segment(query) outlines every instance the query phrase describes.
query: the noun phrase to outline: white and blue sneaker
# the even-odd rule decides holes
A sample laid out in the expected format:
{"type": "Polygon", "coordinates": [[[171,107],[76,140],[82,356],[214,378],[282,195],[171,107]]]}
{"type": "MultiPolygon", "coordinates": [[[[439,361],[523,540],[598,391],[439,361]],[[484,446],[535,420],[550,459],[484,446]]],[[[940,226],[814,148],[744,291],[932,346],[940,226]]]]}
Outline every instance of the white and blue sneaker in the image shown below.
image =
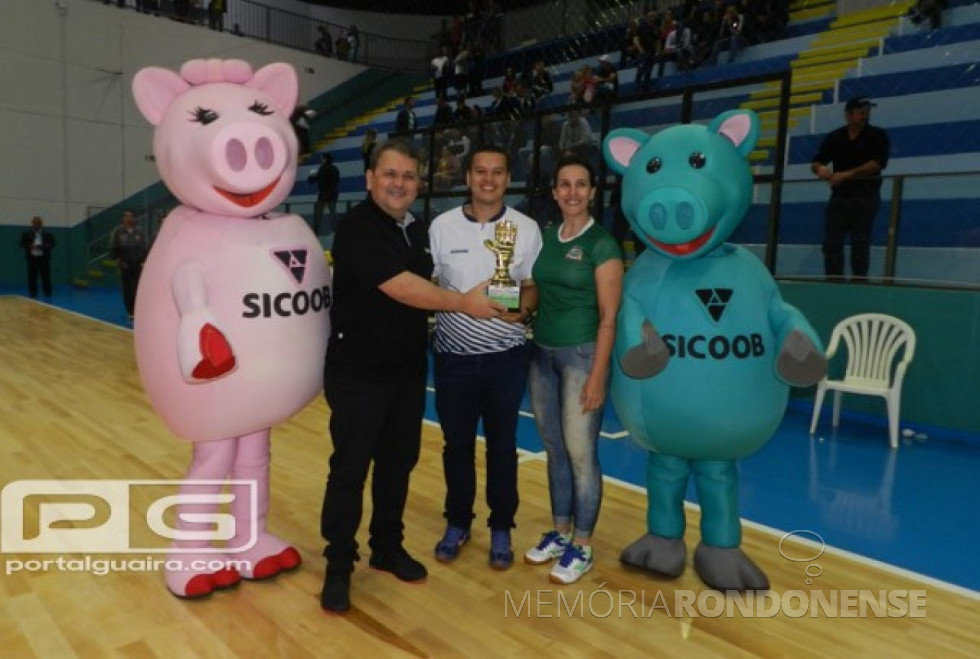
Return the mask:
{"type": "Polygon", "coordinates": [[[563,535],[556,530],[552,530],[543,534],[538,544],[526,552],[525,557],[525,562],[534,565],[540,565],[562,556],[569,544],[572,535],[563,535]]]}
{"type": "Polygon", "coordinates": [[[566,548],[559,561],[552,569],[549,575],[550,582],[561,584],[571,584],[576,582],[593,567],[594,561],[591,547],[585,547],[575,544],[569,544],[566,548]]]}

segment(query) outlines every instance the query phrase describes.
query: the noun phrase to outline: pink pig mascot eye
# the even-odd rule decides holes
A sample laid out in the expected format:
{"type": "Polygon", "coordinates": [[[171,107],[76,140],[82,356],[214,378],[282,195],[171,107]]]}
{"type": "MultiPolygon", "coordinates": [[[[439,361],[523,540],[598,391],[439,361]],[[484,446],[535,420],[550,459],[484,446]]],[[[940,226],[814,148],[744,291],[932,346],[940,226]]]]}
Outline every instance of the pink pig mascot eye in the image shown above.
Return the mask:
{"type": "Polygon", "coordinates": [[[183,64],[179,73],[156,67],[140,70],[133,79],[134,98],[141,113],[154,127],[153,147],[162,179],[182,204],[167,216],[148,256],[137,293],[135,327],[137,361],[144,387],[154,408],[174,434],[194,444],[193,458],[174,504],[177,514],[166,574],[167,587],[178,597],[200,597],[244,579],[264,579],[300,565],[298,550],[266,531],[269,502],[270,427],[303,409],[321,391],[331,300],[331,279],[319,241],[300,216],[270,212],[287,197],[295,180],[297,143],[288,119],[298,99],[298,82],[291,66],[273,63],[256,71],[241,60],[194,60],[183,64]],[[220,502],[230,500],[230,514],[220,513],[220,502]],[[222,496],[223,482],[231,483],[222,496]]]}

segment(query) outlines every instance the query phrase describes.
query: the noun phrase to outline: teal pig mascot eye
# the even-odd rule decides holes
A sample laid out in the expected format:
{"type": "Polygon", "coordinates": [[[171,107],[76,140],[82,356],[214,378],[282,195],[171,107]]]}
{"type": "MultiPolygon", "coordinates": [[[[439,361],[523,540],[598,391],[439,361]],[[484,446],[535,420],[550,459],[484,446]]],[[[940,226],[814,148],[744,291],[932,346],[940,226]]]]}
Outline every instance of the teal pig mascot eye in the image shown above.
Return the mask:
{"type": "Polygon", "coordinates": [[[661,168],[662,164],[662,160],[658,157],[654,157],[647,163],[646,168],[646,172],[653,174],[657,173],[661,168]]]}
{"type": "Polygon", "coordinates": [[[706,157],[703,153],[699,152],[693,152],[689,158],[689,163],[692,168],[696,169],[700,169],[704,167],[707,161],[706,157]]]}

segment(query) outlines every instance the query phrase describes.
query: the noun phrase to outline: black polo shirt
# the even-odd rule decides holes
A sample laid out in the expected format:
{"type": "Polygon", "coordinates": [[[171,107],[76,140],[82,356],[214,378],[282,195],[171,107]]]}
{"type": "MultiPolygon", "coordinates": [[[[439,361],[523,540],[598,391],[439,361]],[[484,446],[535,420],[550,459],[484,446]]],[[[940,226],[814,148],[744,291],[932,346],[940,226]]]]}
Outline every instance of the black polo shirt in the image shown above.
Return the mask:
{"type": "MultiPolygon", "coordinates": [[[[887,166],[890,148],[889,138],[885,130],[867,124],[854,140],[849,138],[847,126],[836,129],[826,135],[814,160],[826,165],[832,162],[834,172],[846,171],[864,164],[870,160],[876,160],[883,169],[887,166]]],[[[879,175],[872,178],[855,179],[844,182],[834,188],[832,194],[836,196],[854,196],[869,195],[878,196],[882,181],[879,175]]]]}
{"type": "Polygon", "coordinates": [[[416,220],[400,225],[369,198],[353,209],[338,223],[333,244],[333,304],[330,311],[331,331],[325,363],[325,378],[337,377],[369,382],[377,382],[424,377],[427,366],[428,312],[405,305],[390,298],[379,289],[379,285],[405,271],[430,280],[433,269],[427,230],[422,221],[416,220]]]}

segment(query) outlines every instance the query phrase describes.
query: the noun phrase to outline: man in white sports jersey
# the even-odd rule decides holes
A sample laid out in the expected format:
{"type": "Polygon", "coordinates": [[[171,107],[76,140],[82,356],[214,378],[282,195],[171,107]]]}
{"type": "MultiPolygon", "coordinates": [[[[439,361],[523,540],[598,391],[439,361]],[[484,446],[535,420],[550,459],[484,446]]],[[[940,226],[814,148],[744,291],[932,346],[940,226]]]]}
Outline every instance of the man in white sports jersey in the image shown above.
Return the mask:
{"type": "Polygon", "coordinates": [[[496,255],[484,245],[484,240],[494,240],[497,222],[506,220],[516,225],[517,233],[514,254],[509,266],[510,276],[521,285],[519,310],[491,319],[479,320],[453,312],[437,312],[433,349],[437,409],[444,436],[443,465],[447,488],[444,514],[448,528],[434,550],[436,559],[445,563],[455,560],[470,536],[476,490],[475,443],[478,423],[482,418],[486,444],[486,499],[491,512],[487,523],[491,531],[489,566],[500,571],[508,569],[514,560],[510,533],[518,505],[516,435],[518,413],[525,389],[528,361],[524,331],[537,305],[537,290],[531,277],[531,269],[543,242],[536,221],[504,205],[504,195],[510,180],[509,157],[505,150],[489,145],[473,150],[465,176],[471,196],[462,206],[435,217],[429,231],[435,276],[440,286],[455,291],[466,291],[495,274],[496,255]]]}

